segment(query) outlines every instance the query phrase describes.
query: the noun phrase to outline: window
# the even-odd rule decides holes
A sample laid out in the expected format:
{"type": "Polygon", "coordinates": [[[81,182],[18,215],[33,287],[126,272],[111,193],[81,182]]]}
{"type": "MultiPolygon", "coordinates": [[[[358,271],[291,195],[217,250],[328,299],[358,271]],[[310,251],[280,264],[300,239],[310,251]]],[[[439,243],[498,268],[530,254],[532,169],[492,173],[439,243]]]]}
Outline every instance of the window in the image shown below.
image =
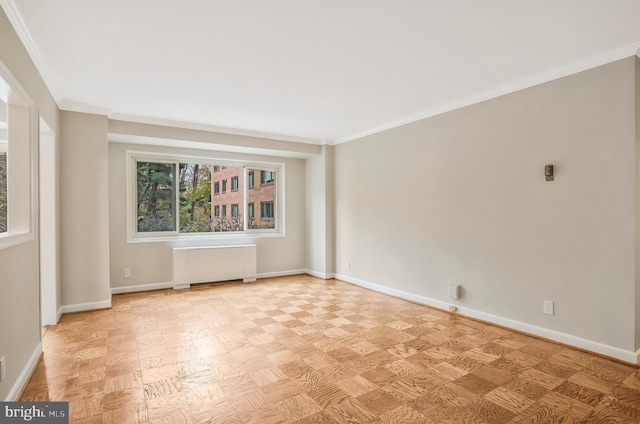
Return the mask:
{"type": "Polygon", "coordinates": [[[11,247],[33,239],[33,230],[35,223],[34,205],[36,201],[32,171],[37,165],[35,161],[36,156],[30,153],[36,151],[37,129],[33,126],[37,118],[32,103],[16,81],[5,70],[4,64],[0,61],[0,249],[11,247]]]}
{"type": "Polygon", "coordinates": [[[271,171],[261,171],[261,185],[269,184],[274,182],[275,180],[275,172],[271,171]]]}
{"type": "Polygon", "coordinates": [[[276,164],[270,170],[228,160],[225,166],[210,158],[173,157],[168,155],[134,152],[129,152],[132,173],[129,201],[131,205],[128,229],[128,239],[132,242],[186,237],[190,234],[201,236],[224,232],[281,233],[282,229],[277,225],[278,217],[276,213],[281,187],[275,184],[273,175],[284,166],[276,164]],[[244,191],[244,180],[257,173],[265,172],[274,180],[265,186],[257,186],[249,192],[244,191]],[[219,181],[211,181],[214,174],[219,181]],[[230,179],[231,185],[226,187],[230,179]]]}
{"type": "Polygon", "coordinates": [[[251,220],[255,219],[254,204],[255,203],[249,203],[248,206],[248,219],[251,220]]]}
{"type": "Polygon", "coordinates": [[[268,201],[266,202],[261,202],[261,217],[263,220],[266,219],[273,219],[274,217],[274,205],[273,201],[268,201]]]}
{"type": "Polygon", "coordinates": [[[174,195],[175,185],[175,178],[176,165],[171,163],[137,162],[137,232],[153,232],[174,231],[176,222],[175,217],[174,195]]]}
{"type": "Polygon", "coordinates": [[[206,164],[190,163],[180,163],[179,168],[179,185],[180,189],[179,196],[179,220],[181,233],[197,233],[210,231],[211,227],[211,166],[206,164]]]}
{"type": "Polygon", "coordinates": [[[214,166],[214,172],[218,172],[220,170],[220,166],[216,166],[218,165],[214,166]]]}
{"type": "Polygon", "coordinates": [[[249,189],[255,188],[254,187],[254,171],[252,170],[253,171],[249,171],[248,176],[247,185],[249,189]]]}

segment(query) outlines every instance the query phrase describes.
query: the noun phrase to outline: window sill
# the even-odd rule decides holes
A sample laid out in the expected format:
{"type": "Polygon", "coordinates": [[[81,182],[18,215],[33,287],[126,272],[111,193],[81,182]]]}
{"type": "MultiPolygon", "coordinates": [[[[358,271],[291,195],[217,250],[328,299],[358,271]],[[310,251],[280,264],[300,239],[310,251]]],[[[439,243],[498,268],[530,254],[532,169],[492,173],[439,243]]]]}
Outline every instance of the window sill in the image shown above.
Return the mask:
{"type": "Polygon", "coordinates": [[[0,234],[0,250],[2,250],[17,246],[34,240],[34,236],[32,232],[23,232],[21,233],[6,233],[0,234]]]}
{"type": "Polygon", "coordinates": [[[132,243],[173,242],[181,243],[187,241],[199,241],[206,240],[213,243],[217,240],[226,240],[230,239],[249,240],[257,238],[284,237],[284,232],[273,229],[265,229],[261,230],[255,229],[248,232],[216,232],[204,234],[188,233],[178,235],[156,236],[136,236],[127,238],[127,243],[132,243]]]}

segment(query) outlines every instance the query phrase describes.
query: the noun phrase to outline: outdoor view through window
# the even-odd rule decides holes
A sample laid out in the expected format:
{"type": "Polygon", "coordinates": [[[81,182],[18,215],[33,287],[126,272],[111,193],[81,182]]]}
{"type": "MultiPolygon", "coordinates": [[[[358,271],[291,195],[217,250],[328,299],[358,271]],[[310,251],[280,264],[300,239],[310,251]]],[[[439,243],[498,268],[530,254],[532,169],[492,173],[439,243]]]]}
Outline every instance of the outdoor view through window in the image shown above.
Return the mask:
{"type": "Polygon", "coordinates": [[[275,204],[276,172],[258,169],[248,169],[245,175],[245,167],[189,163],[136,161],[137,179],[137,229],[138,233],[163,232],[196,233],[217,232],[233,232],[257,229],[276,229],[275,204]],[[245,197],[245,178],[247,196],[245,197]]]}

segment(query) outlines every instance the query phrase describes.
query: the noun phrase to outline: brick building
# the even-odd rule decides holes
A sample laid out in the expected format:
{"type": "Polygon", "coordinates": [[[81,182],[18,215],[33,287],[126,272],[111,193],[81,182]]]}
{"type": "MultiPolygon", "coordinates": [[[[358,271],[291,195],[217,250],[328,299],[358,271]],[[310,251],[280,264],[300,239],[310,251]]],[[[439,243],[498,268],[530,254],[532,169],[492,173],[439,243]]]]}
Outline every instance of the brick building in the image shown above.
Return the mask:
{"type": "MultiPolygon", "coordinates": [[[[212,171],[212,202],[212,225],[214,231],[242,231],[244,227],[244,167],[220,166],[215,165],[212,171]]],[[[275,172],[255,169],[249,169],[247,175],[247,221],[249,229],[262,229],[275,228],[275,172]]]]}

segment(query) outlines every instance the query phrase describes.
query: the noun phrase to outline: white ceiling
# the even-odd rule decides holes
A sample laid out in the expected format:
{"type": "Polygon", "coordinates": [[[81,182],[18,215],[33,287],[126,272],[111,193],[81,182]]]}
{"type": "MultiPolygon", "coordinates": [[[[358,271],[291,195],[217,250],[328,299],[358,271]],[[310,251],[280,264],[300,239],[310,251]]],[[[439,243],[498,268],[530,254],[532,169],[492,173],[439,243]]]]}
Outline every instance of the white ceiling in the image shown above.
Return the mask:
{"type": "Polygon", "coordinates": [[[449,110],[636,54],[640,44],[640,0],[268,0],[0,0],[61,109],[101,113],[117,119],[263,136],[296,141],[333,144],[449,110]]]}

